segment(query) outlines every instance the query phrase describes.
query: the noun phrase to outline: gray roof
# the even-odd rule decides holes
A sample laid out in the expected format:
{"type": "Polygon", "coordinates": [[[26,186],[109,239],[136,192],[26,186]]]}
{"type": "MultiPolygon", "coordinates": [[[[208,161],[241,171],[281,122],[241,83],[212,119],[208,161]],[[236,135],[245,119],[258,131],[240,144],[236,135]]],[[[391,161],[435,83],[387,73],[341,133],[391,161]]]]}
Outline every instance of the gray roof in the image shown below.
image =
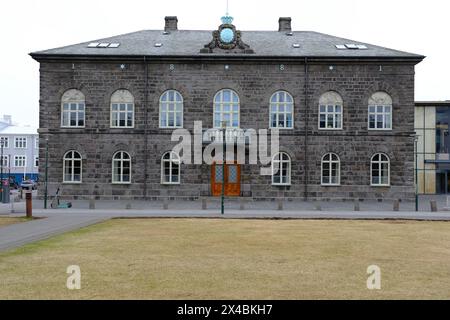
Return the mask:
{"type": "MultiPolygon", "coordinates": [[[[144,30],[135,32],[58,48],[31,53],[32,57],[59,56],[142,56],[175,57],[179,56],[188,57],[215,56],[231,56],[230,54],[218,53],[199,53],[201,49],[212,40],[212,31],[188,30],[171,31],[169,35],[160,30],[144,30]],[[118,48],[89,48],[88,43],[98,42],[121,43],[118,48]],[[162,47],[156,47],[155,43],[161,43],[162,47]]],[[[241,31],[243,42],[249,45],[254,50],[254,54],[232,54],[233,56],[258,57],[287,57],[291,58],[300,57],[359,58],[401,58],[422,60],[423,56],[382,47],[311,31],[294,31],[290,37],[285,32],[271,31],[241,31]],[[336,45],[344,45],[347,44],[366,44],[367,50],[336,49],[336,45]],[[293,44],[299,44],[300,48],[294,48],[293,44]]]]}

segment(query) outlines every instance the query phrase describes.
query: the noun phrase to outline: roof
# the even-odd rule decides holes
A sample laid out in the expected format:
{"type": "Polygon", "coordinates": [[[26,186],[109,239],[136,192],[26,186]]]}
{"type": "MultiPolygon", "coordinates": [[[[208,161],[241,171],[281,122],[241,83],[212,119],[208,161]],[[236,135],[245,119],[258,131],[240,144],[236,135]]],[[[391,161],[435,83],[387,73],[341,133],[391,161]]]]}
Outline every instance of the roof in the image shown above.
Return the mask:
{"type": "Polygon", "coordinates": [[[231,57],[286,57],[297,58],[301,57],[354,58],[404,58],[421,61],[425,56],[400,51],[351,40],[311,31],[293,31],[291,36],[284,32],[272,31],[241,31],[242,41],[250,46],[254,50],[254,54],[239,53],[235,54],[219,53],[200,53],[200,49],[212,41],[212,31],[188,30],[176,30],[166,34],[161,30],[144,30],[136,32],[100,39],[93,40],[73,45],[30,53],[34,58],[49,57],[79,56],[84,57],[144,56],[167,57],[231,57]],[[120,43],[118,48],[89,48],[88,44],[93,42],[120,43]],[[344,45],[346,44],[364,44],[369,49],[337,49],[335,45],[344,45]],[[294,48],[293,44],[299,44],[300,48],[294,48]],[[159,47],[155,47],[156,42],[163,45],[159,47]]]}
{"type": "Polygon", "coordinates": [[[447,101],[417,101],[415,102],[415,106],[428,107],[438,107],[436,106],[450,107],[450,100],[445,100],[447,101]]]}
{"type": "Polygon", "coordinates": [[[3,129],[0,129],[0,135],[38,135],[38,132],[36,127],[26,126],[13,125],[9,125],[3,129]]]}

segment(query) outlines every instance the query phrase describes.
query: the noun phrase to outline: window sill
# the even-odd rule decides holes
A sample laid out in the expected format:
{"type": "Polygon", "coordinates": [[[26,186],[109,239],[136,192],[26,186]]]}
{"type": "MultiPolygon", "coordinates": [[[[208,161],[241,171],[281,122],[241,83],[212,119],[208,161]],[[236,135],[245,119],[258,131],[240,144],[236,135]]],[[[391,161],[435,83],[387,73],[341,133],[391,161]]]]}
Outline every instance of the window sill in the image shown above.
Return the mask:
{"type": "Polygon", "coordinates": [[[161,182],[162,185],[180,185],[180,182],[161,182]]]}
{"type": "Polygon", "coordinates": [[[320,128],[319,126],[318,130],[323,131],[336,131],[343,130],[343,128],[320,128]]]}
{"type": "Polygon", "coordinates": [[[322,183],[321,186],[326,187],[339,187],[341,186],[340,182],[339,184],[326,184],[322,183]]]}
{"type": "Polygon", "coordinates": [[[389,187],[392,185],[388,184],[371,184],[371,187],[389,187]]]}
{"type": "Polygon", "coordinates": [[[81,181],[77,182],[73,181],[74,182],[70,181],[63,181],[62,183],[66,185],[75,184],[73,185],[78,185],[82,183],[81,181]]]}
{"type": "Polygon", "coordinates": [[[272,186],[291,186],[291,183],[272,183],[272,186]]]}
{"type": "Polygon", "coordinates": [[[111,182],[112,185],[129,185],[132,183],[130,182],[111,182]]]}

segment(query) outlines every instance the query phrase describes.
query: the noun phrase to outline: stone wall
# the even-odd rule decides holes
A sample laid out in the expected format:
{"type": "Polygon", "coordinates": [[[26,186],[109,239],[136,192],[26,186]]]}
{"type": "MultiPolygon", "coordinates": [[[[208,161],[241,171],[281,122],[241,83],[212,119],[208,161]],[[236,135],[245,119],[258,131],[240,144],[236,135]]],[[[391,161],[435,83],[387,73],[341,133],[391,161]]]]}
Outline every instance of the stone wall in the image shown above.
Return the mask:
{"type": "MultiPolygon", "coordinates": [[[[187,62],[175,61],[164,63],[151,62],[147,65],[130,61],[100,62],[40,62],[40,142],[49,139],[49,189],[51,194],[62,185],[62,194],[68,198],[85,198],[94,195],[100,198],[150,198],[162,196],[196,197],[210,194],[210,167],[206,165],[182,165],[180,185],[161,185],[161,155],[176,143],[170,141],[172,129],[159,129],[159,99],[164,90],[177,89],[184,97],[184,127],[192,131],[195,120],[202,120],[204,129],[213,127],[213,98],[218,89],[229,88],[235,90],[240,96],[240,128],[268,129],[269,124],[269,99],[276,90],[287,90],[294,98],[294,129],[280,131],[280,149],[289,153],[292,159],[291,187],[271,186],[271,176],[259,176],[259,166],[245,164],[242,168],[242,195],[260,198],[267,198],[280,196],[317,198],[370,199],[412,199],[414,195],[414,174],[413,170],[414,150],[414,77],[414,64],[395,64],[352,62],[313,64],[308,67],[308,91],[305,96],[305,66],[301,63],[287,63],[280,69],[280,63],[230,62],[227,71],[224,63],[193,61],[187,62]],[[367,117],[368,101],[371,94],[379,90],[388,92],[393,100],[393,131],[368,131],[367,117]],[[80,89],[86,96],[86,127],[82,129],[61,129],[61,95],[70,88],[80,89]],[[116,89],[128,89],[135,97],[135,129],[110,129],[110,96],[116,89]],[[329,90],[337,91],[343,97],[343,130],[326,131],[318,129],[318,102],[320,95],[329,90]],[[391,161],[391,187],[370,187],[370,158],[376,151],[388,154],[391,161]],[[111,157],[118,150],[128,151],[132,157],[132,183],[128,185],[111,185],[111,157]],[[74,148],[83,155],[83,179],[81,184],[62,184],[62,160],[64,153],[74,148]],[[341,157],[341,186],[325,187],[320,185],[321,157],[328,152],[334,152],[341,157]],[[124,69],[120,68],[121,63],[126,65],[124,69]]],[[[45,160],[45,143],[40,143],[40,158],[45,160]]],[[[40,175],[44,176],[44,166],[40,166],[40,175]]]]}

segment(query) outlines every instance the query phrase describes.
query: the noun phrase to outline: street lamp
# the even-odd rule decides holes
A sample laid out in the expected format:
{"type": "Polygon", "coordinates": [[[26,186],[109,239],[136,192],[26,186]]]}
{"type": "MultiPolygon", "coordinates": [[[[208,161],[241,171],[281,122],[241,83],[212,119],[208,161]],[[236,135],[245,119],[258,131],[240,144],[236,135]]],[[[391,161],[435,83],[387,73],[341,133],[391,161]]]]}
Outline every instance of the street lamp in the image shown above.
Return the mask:
{"type": "Polygon", "coordinates": [[[221,213],[223,216],[224,212],[224,201],[225,191],[224,193],[225,185],[225,156],[226,136],[226,126],[227,122],[225,121],[221,121],[222,133],[222,179],[221,198],[221,213]]]}
{"type": "Polygon", "coordinates": [[[45,139],[46,143],[45,162],[45,186],[44,203],[44,209],[47,209],[48,188],[48,138],[45,139]]]}
{"type": "Polygon", "coordinates": [[[417,147],[419,136],[417,135],[416,134],[414,138],[415,148],[415,153],[414,151],[415,157],[415,197],[415,210],[417,213],[418,209],[418,162],[417,147]]]}
{"type": "Polygon", "coordinates": [[[1,151],[0,162],[0,180],[1,184],[0,189],[0,201],[4,202],[3,201],[4,194],[3,181],[3,167],[4,161],[3,157],[4,139],[2,138],[0,138],[0,147],[1,151]]]}

